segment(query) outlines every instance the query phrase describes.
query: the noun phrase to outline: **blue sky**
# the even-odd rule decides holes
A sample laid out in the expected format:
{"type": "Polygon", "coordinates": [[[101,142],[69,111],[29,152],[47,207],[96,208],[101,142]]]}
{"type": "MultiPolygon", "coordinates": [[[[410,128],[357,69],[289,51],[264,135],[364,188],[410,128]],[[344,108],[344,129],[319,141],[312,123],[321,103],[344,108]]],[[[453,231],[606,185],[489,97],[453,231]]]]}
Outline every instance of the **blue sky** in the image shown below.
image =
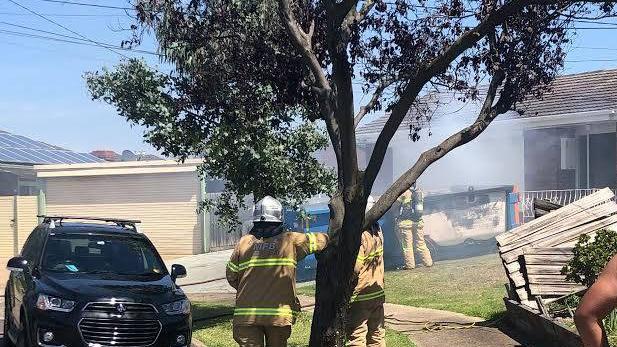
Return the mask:
{"type": "MultiPolygon", "coordinates": [[[[0,3],[0,129],[16,133],[75,150],[88,152],[95,149],[129,150],[155,152],[152,148],[142,141],[142,129],[132,128],[110,106],[97,102],[91,101],[82,76],[84,72],[97,70],[104,66],[112,66],[120,60],[121,56],[100,47],[84,46],[13,35],[8,31],[50,36],[46,34],[16,27],[18,25],[74,36],[76,35],[32,14],[6,0],[0,3]]],[[[97,8],[45,2],[40,0],[13,0],[92,40],[114,44],[118,44],[129,36],[129,32],[117,30],[126,27],[132,22],[123,10],[97,8]]],[[[611,30],[579,30],[564,73],[572,73],[602,69],[617,68],[617,21],[615,26],[581,23],[581,27],[605,27],[611,30]]],[[[82,0],[94,4],[124,7],[127,3],[123,0],[82,0]]],[[[161,66],[157,57],[123,52],[126,56],[142,56],[152,64],[161,66]]],[[[153,51],[155,45],[151,41],[145,43],[142,49],[153,51]]]]}

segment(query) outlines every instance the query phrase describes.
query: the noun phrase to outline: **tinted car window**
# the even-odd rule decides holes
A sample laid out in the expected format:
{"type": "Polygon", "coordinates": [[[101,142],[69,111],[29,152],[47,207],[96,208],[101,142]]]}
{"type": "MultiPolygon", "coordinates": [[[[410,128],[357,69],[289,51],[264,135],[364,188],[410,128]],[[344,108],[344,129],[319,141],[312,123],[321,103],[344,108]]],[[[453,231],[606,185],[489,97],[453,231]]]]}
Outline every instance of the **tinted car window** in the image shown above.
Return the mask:
{"type": "Polygon", "coordinates": [[[70,273],[109,273],[123,275],[135,275],[160,274],[165,273],[165,269],[156,252],[146,240],[140,237],[134,237],[107,235],[74,234],[70,235],[56,234],[50,236],[44,251],[42,269],[48,271],[70,273]]]}
{"type": "Polygon", "coordinates": [[[44,242],[46,234],[42,231],[38,230],[34,230],[30,235],[25,243],[21,253],[21,256],[26,259],[29,263],[33,264],[38,261],[38,257],[43,247],[44,242]]]}

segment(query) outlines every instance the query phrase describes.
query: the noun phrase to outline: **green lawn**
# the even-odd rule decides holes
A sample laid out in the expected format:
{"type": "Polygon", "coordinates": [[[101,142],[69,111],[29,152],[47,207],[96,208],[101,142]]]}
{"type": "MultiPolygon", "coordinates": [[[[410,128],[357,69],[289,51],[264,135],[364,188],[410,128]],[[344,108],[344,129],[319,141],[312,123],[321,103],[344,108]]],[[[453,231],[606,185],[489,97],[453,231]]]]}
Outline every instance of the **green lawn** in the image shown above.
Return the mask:
{"type": "MultiPolygon", "coordinates": [[[[209,347],[233,347],[237,346],[232,337],[232,331],[231,316],[227,315],[203,322],[197,321],[194,324],[193,337],[199,340],[209,347]]],[[[303,313],[299,318],[293,328],[291,337],[289,340],[289,347],[304,346],[308,345],[312,315],[309,313],[303,313]]],[[[194,320],[204,317],[211,317],[232,313],[232,307],[227,305],[204,303],[193,303],[193,312],[194,320]]],[[[387,346],[392,347],[414,347],[413,343],[403,334],[388,329],[386,333],[387,346]]]]}
{"type": "MultiPolygon", "coordinates": [[[[419,268],[412,270],[388,271],[386,275],[386,302],[405,305],[446,310],[489,319],[495,318],[503,313],[505,309],[503,303],[505,292],[504,283],[507,282],[503,268],[497,254],[460,260],[439,262],[430,268],[419,268]]],[[[301,294],[314,295],[314,286],[298,288],[301,294]]]]}

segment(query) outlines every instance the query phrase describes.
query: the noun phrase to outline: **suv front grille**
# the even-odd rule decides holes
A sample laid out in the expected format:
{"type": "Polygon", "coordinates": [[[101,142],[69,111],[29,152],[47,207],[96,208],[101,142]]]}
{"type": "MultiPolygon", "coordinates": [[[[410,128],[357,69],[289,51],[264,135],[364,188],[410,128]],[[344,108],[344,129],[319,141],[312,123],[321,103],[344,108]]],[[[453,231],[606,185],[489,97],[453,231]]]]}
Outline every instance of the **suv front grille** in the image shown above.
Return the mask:
{"type": "Polygon", "coordinates": [[[79,330],[84,340],[88,345],[103,346],[129,346],[134,347],[149,346],[154,344],[161,330],[161,324],[156,320],[109,319],[89,318],[84,318],[79,323],[79,330]]]}
{"type": "Polygon", "coordinates": [[[93,302],[88,304],[84,307],[83,311],[87,312],[118,313],[118,306],[122,304],[122,313],[155,313],[157,312],[156,308],[152,305],[148,304],[135,303],[117,302],[112,303],[110,302],[93,302]]]}

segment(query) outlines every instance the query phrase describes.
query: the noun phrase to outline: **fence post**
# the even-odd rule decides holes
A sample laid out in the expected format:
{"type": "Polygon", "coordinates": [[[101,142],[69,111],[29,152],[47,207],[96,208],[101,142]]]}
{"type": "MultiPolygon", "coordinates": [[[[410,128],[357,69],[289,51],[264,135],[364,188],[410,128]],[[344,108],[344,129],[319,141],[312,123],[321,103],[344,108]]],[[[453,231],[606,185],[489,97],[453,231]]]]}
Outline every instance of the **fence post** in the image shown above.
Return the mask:
{"type": "MultiPolygon", "coordinates": [[[[204,253],[210,252],[211,246],[211,236],[210,215],[210,211],[202,209],[200,213],[200,220],[202,227],[203,247],[204,253]]],[[[207,197],[207,183],[205,174],[199,175],[200,189],[200,202],[203,202],[207,197]]]]}
{"type": "MultiPolygon", "coordinates": [[[[37,199],[37,216],[42,216],[46,215],[46,197],[44,192],[43,189],[40,189],[39,192],[37,199]]],[[[43,217],[38,217],[38,222],[40,225],[43,221],[43,217]]]]}
{"type": "Polygon", "coordinates": [[[13,255],[15,256],[19,254],[19,227],[18,200],[18,196],[16,195],[14,196],[13,197],[13,218],[12,222],[13,230],[13,255]]]}

